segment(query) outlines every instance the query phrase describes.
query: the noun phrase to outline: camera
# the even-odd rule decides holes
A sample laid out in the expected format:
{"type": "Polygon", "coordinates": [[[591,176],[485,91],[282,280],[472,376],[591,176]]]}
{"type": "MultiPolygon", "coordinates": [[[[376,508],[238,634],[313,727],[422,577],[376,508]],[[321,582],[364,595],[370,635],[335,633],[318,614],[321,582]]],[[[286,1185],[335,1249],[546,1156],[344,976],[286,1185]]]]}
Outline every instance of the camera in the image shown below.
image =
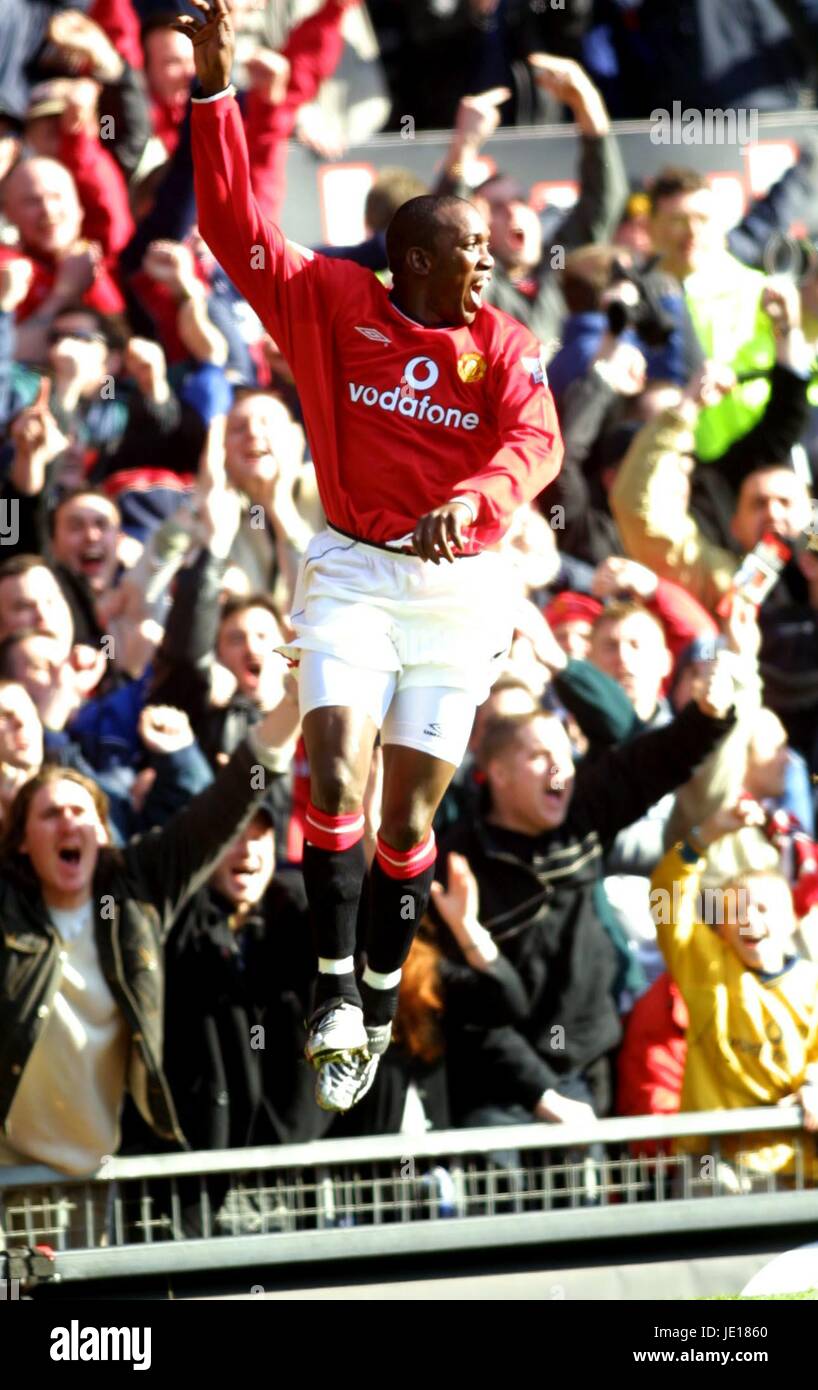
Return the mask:
{"type": "Polygon", "coordinates": [[[609,286],[625,283],[632,285],[637,292],[635,302],[630,303],[617,299],[607,305],[608,330],[615,336],[620,336],[628,327],[635,332],[646,347],[651,348],[666,346],[676,326],[675,318],[662,306],[660,291],[655,278],[627,267],[617,260],[612,267],[609,286]]]}
{"type": "Polygon", "coordinates": [[[779,232],[773,232],[765,244],[761,262],[767,275],[783,277],[801,286],[818,270],[818,249],[810,238],[798,238],[779,232]]]}

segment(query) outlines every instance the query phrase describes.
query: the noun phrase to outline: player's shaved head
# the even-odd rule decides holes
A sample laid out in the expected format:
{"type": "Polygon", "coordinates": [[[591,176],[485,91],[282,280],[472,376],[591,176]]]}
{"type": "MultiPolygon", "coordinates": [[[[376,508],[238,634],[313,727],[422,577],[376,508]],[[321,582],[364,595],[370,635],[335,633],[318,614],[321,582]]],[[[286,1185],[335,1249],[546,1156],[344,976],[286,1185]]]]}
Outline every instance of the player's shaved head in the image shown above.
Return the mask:
{"type": "Polygon", "coordinates": [[[414,247],[430,253],[435,253],[438,234],[444,226],[459,221],[466,209],[471,209],[471,205],[466,200],[450,195],[423,195],[409,199],[399,208],[392,218],[387,229],[386,242],[389,267],[394,277],[404,271],[409,253],[414,247]]]}
{"type": "Polygon", "coordinates": [[[387,255],[393,278],[393,297],[408,315],[431,326],[471,323],[482,304],[482,297],[490,278],[493,261],[488,249],[488,227],[478,211],[469,201],[456,197],[425,195],[408,200],[400,207],[390,222],[386,235],[387,255]]]}

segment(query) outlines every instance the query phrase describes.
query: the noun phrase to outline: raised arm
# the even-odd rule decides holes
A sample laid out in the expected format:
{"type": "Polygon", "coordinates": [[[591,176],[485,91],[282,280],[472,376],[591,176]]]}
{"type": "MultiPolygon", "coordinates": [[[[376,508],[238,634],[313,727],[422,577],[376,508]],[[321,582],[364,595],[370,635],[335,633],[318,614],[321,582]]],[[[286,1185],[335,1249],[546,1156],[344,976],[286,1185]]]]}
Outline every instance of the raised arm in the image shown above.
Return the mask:
{"type": "Polygon", "coordinates": [[[105,148],[99,136],[96,84],[86,79],[70,83],[66,108],[61,119],[62,128],[59,157],[73,176],[84,212],[83,237],[100,244],[104,259],[109,260],[118,255],[133,234],[134,226],[124,177],[112,154],[105,148]]]}
{"type": "Polygon", "coordinates": [[[194,737],[187,716],[181,711],[171,707],[145,706],[139,718],[139,735],[149,754],[149,764],[155,775],[138,815],[138,828],[143,831],[161,828],[194,797],[210,785],[214,779],[212,770],[194,737]]]}
{"type": "Polygon", "coordinates": [[[179,131],[178,141],[157,191],[152,208],[139,222],[133,235],[121,254],[119,263],[122,274],[134,273],[140,266],[148,246],[157,239],[184,242],[196,220],[196,211],[191,143],[191,110],[189,107],[179,131]]]}
{"type": "Polygon", "coordinates": [[[814,145],[808,140],[801,143],[797,162],[785,171],[763,196],[755,199],[749,206],[742,220],[728,232],[727,245],[731,253],[746,264],[758,269],[764,268],[764,251],[770,236],[776,233],[787,235],[791,224],[811,220],[816,195],[818,178],[818,153],[814,145]]]}
{"type": "Polygon", "coordinates": [[[529,638],[536,657],[547,669],[557,696],[568,712],[574,716],[581,730],[593,745],[611,745],[624,741],[637,731],[640,723],[630,701],[619,683],[588,661],[570,659],[559,645],[545,616],[530,600],[521,600],[515,616],[516,631],[529,638]]]}
{"type": "Polygon", "coordinates": [[[711,667],[707,682],[697,697],[668,725],[630,740],[625,747],[604,752],[590,763],[583,763],[578,770],[571,814],[579,834],[591,829],[596,830],[603,844],[607,844],[623,829],[645,814],[661,797],[681,786],[733,725],[734,684],[731,673],[723,662],[717,660],[711,667]]]}
{"type": "Polygon", "coordinates": [[[156,703],[175,704],[186,712],[196,728],[209,703],[215,643],[218,629],[219,601],[226,561],[214,556],[205,548],[190,567],[182,567],[177,576],[174,599],[156,661],[151,697],[156,703]]]}
{"type": "Polygon", "coordinates": [[[579,195],[576,203],[560,224],[555,234],[555,242],[568,250],[590,242],[610,239],[621,215],[628,193],[628,184],[617,141],[610,128],[610,121],[603,97],[581,65],[573,60],[546,54],[531,54],[528,59],[538,85],[569,107],[577,124],[581,138],[579,170],[579,195]]]}
{"type": "Polygon", "coordinates": [[[200,464],[199,489],[201,504],[199,522],[204,547],[192,565],[181,570],[177,578],[174,601],[166,625],[165,633],[157,659],[153,698],[164,703],[176,703],[187,712],[195,728],[210,700],[212,675],[220,615],[220,600],[224,574],[239,522],[239,497],[227,484],[224,469],[224,420],[220,416],[212,423],[200,464]]]}
{"type": "MultiPolygon", "coordinates": [[[[745,799],[719,809],[688,834],[686,840],[670,849],[659,863],[651,879],[651,911],[657,930],[657,939],[671,974],[684,997],[707,979],[714,952],[716,939],[712,931],[696,928],[702,920],[698,891],[707,852],[718,839],[750,826],[758,827],[764,823],[765,813],[758,803],[745,799]]],[[[724,908],[730,911],[729,899],[724,908]]]]}
{"type": "Polygon", "coordinates": [[[685,843],[671,847],[657,866],[651,878],[650,906],[657,933],[657,940],[671,976],[683,991],[687,981],[686,958],[695,935],[697,898],[703,864],[698,845],[696,849],[685,843]]]}
{"type": "Polygon", "coordinates": [[[186,901],[206,880],[226,848],[247,823],[270,783],[270,777],[288,767],[299,725],[296,690],[287,688],[278,706],[270,712],[239,747],[211,785],[189,802],[161,831],[148,834],[128,845],[124,852],[127,870],[137,881],[137,892],[143,892],[159,913],[164,933],[169,931],[172,921],[186,901]]]}
{"type": "Polygon", "coordinates": [[[58,52],[60,65],[68,71],[80,73],[100,84],[99,102],[100,130],[108,148],[128,178],[135,172],[151,134],[151,123],[143,75],[139,19],[130,0],[94,0],[90,14],[82,15],[76,6],[53,16],[49,28],[49,40],[58,52]]]}
{"type": "Polygon", "coordinates": [[[748,752],[762,705],[762,684],[758,667],[758,656],[761,640],[755,606],[737,594],[733,599],[724,627],[736,690],[735,697],[736,721],[732,729],[679,792],[665,830],[665,844],[668,848],[685,835],[691,827],[700,824],[721,807],[734,804],[742,791],[747,765],[748,752]]]}
{"type": "MultiPolygon", "coordinates": [[[[233,96],[228,92],[211,102],[193,100],[192,143],[199,230],[223,269],[269,330],[290,361],[293,342],[288,301],[292,291],[302,287],[293,283],[302,276],[309,275],[315,262],[312,254],[287,242],[280,229],[265,219],[252,191],[248,150],[238,106],[233,96]]],[[[320,307],[312,304],[313,312],[320,313],[320,307]]]]}
{"type": "Polygon", "coordinates": [[[768,282],[761,295],[760,305],[770,318],[776,341],[776,361],[772,370],[770,395],[762,416],[751,429],[732,443],[722,456],[712,461],[736,497],[745,478],[762,461],[777,463],[785,459],[804,432],[811,411],[807,395],[814,352],[805,339],[802,327],[801,300],[798,285],[781,280],[768,282]]]}
{"type": "Polygon", "coordinates": [[[229,87],[234,47],[232,25],[224,0],[193,0],[206,18],[202,21],[181,17],[177,25],[192,37],[201,96],[193,98],[192,143],[200,231],[230,279],[255,310],[295,370],[298,349],[312,368],[314,364],[314,344],[325,330],[329,311],[322,267],[329,267],[335,275],[344,263],[325,260],[287,242],[281,231],[264,217],[252,190],[248,148],[239,108],[229,87]],[[314,325],[315,337],[305,330],[305,323],[314,325]]]}
{"type": "Polygon", "coordinates": [[[284,199],[287,142],[293,132],[300,107],[315,97],[323,81],[335,71],[343,50],[341,23],[344,12],[355,0],[327,0],[321,9],[293,28],[281,54],[258,49],[247,65],[251,86],[247,95],[246,128],[248,144],[252,152],[251,175],[254,193],[264,214],[275,221],[284,199]]]}
{"type": "Polygon", "coordinates": [[[689,477],[694,430],[702,397],[708,393],[707,381],[713,376],[713,364],[706,364],[677,406],[664,411],[638,433],[618,471],[608,500],[628,555],[661,576],[679,583],[710,610],[730,587],[739,563],[735,555],[708,540],[689,509],[690,482],[689,477]]]}
{"type": "Polygon", "coordinates": [[[3,537],[5,558],[17,553],[41,554],[46,548],[48,497],[51,479],[50,470],[68,446],[68,441],[48,408],[50,385],[47,379],[42,379],[37,400],[15,417],[10,430],[10,439],[14,450],[8,475],[0,487],[0,498],[9,510],[9,517],[13,522],[12,533],[3,537]]]}

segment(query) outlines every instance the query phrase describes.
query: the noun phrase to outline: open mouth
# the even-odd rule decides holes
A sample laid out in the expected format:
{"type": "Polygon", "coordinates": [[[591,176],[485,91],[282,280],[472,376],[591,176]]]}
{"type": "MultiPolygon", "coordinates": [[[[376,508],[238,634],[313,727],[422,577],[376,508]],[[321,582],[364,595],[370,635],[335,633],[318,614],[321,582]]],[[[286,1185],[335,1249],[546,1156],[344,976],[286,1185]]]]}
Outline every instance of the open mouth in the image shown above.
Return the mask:
{"type": "Polygon", "coordinates": [[[258,871],[257,867],[253,865],[242,865],[232,870],[232,877],[237,889],[244,892],[253,882],[257,875],[258,871]]]}
{"type": "Polygon", "coordinates": [[[59,852],[59,858],[61,862],[71,866],[76,866],[80,863],[81,855],[80,849],[72,847],[64,847],[59,852]]]}
{"type": "Polygon", "coordinates": [[[82,552],[80,556],[80,566],[84,574],[89,575],[96,575],[100,573],[106,561],[105,551],[97,549],[89,549],[82,552]]]}
{"type": "Polygon", "coordinates": [[[244,669],[245,677],[254,683],[258,682],[262,673],[262,662],[254,658],[245,660],[244,669]]]}
{"type": "Polygon", "coordinates": [[[479,279],[474,280],[469,287],[469,297],[473,305],[477,308],[482,307],[485,293],[488,287],[490,277],[486,276],[479,279]]]}

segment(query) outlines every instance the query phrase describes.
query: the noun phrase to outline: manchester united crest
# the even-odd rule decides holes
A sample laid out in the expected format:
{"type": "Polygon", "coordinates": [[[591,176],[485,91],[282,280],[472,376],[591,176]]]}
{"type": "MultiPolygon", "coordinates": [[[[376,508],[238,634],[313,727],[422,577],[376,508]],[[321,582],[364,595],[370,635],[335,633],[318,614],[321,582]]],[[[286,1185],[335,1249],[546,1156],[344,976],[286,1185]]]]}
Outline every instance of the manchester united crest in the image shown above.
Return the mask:
{"type": "Polygon", "coordinates": [[[487,369],[486,359],[478,352],[470,352],[461,355],[458,360],[457,365],[458,376],[463,382],[472,383],[482,380],[486,373],[487,369]]]}

